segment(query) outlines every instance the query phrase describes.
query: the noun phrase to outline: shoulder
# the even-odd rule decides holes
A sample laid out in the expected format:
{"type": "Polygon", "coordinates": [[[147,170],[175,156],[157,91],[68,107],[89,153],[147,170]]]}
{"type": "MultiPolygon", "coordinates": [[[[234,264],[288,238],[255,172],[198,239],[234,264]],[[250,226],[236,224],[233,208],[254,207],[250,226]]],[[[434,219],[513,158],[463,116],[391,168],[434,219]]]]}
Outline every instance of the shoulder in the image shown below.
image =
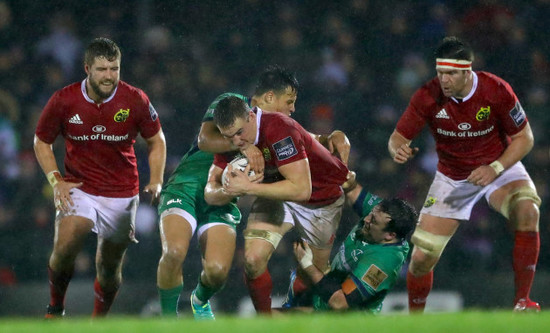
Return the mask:
{"type": "Polygon", "coordinates": [[[442,93],[438,78],[434,76],[434,78],[427,82],[415,92],[411,99],[411,104],[422,105],[442,104],[446,98],[442,93]]]}

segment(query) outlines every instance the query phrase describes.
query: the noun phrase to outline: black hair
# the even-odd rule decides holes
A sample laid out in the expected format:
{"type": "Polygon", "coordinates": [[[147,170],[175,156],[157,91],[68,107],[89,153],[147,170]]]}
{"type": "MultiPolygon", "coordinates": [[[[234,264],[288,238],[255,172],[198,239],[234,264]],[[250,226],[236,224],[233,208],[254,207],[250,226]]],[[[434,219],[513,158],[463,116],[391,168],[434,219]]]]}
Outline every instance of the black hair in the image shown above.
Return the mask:
{"type": "Polygon", "coordinates": [[[277,65],[269,65],[260,75],[258,82],[255,88],[254,95],[259,96],[269,91],[272,91],[279,95],[283,93],[289,87],[295,92],[297,92],[299,88],[299,84],[297,79],[295,75],[289,71],[284,68],[277,65]]]}
{"type": "Polygon", "coordinates": [[[216,106],[214,111],[213,120],[215,125],[222,128],[226,128],[234,124],[237,118],[243,118],[248,120],[250,108],[243,99],[234,96],[230,96],[220,100],[216,106]]]}
{"type": "Polygon", "coordinates": [[[453,36],[448,36],[450,37],[445,37],[436,49],[434,53],[436,58],[443,58],[461,60],[474,61],[474,54],[472,48],[466,43],[462,41],[457,37],[453,36]]]}
{"type": "Polygon", "coordinates": [[[84,57],[84,64],[91,66],[94,62],[96,57],[103,57],[109,61],[113,61],[121,58],[121,52],[117,44],[113,41],[107,38],[103,37],[99,37],[92,40],[86,49],[84,57]]]}
{"type": "Polygon", "coordinates": [[[400,239],[404,239],[411,233],[415,226],[418,218],[418,215],[414,207],[405,200],[397,198],[390,199],[383,199],[379,205],[381,212],[387,213],[391,219],[384,231],[396,233],[396,237],[400,239]]]}

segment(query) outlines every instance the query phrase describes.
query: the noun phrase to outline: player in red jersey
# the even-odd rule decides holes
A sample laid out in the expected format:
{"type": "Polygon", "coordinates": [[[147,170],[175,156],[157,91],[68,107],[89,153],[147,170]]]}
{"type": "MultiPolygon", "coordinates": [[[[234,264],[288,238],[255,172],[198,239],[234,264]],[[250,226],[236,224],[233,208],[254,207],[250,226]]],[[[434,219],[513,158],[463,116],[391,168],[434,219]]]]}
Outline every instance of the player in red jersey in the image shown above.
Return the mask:
{"type": "Polygon", "coordinates": [[[280,112],[265,112],[257,107],[252,110],[241,100],[230,97],[220,101],[214,113],[214,122],[222,134],[241,150],[251,145],[257,146],[263,154],[265,160],[264,183],[252,183],[243,172],[233,171],[225,184],[221,184],[221,175],[228,161],[224,155],[217,154],[210,172],[207,186],[205,190],[205,199],[210,204],[223,205],[236,196],[249,194],[257,197],[252,207],[245,233],[245,270],[247,282],[253,303],[258,312],[267,313],[271,312],[271,278],[267,269],[268,261],[283,235],[294,227],[313,250],[313,263],[323,271],[327,268],[330,252],[341,215],[344,202],[344,196],[341,186],[347,179],[348,169],[339,159],[335,157],[294,120],[280,112]]]}
{"type": "Polygon", "coordinates": [[[515,275],[515,288],[514,311],[540,311],[539,304],[531,300],[529,296],[534,277],[540,247],[539,228],[539,208],[541,201],[534,185],[521,160],[533,147],[534,139],[527,117],[518,99],[509,84],[495,75],[485,72],[474,72],[471,66],[474,56],[470,47],[455,37],[446,37],[435,51],[437,77],[427,83],[415,93],[390,138],[388,145],[389,151],[395,162],[402,164],[411,159],[419,150],[409,146],[424,126],[428,126],[435,140],[439,160],[435,178],[430,188],[416,228],[411,240],[415,244],[407,276],[407,285],[409,296],[409,310],[422,312],[433,283],[433,271],[447,243],[459,226],[459,222],[470,218],[472,207],[484,196],[490,206],[509,220],[515,228],[515,240],[513,252],[513,268],[515,275]]]}
{"type": "Polygon", "coordinates": [[[53,189],[56,211],[54,247],[48,265],[50,296],[46,317],[51,318],[64,315],[65,294],[73,273],[75,259],[90,231],[97,233],[95,296],[93,317],[106,315],[116,295],[122,279],[121,271],[124,254],[129,244],[135,241],[135,216],[139,201],[139,187],[137,165],[133,145],[138,133],[146,140],[149,153],[150,180],[143,190],[152,195],[152,201],[157,200],[162,186],[166,155],[166,146],[158,115],[144,92],[120,80],[121,51],[114,42],[105,38],[96,38],[87,47],[84,59],[84,67],[87,77],[81,82],[74,83],[54,93],[43,110],[36,129],[34,147],[37,159],[53,189]],[[65,139],[65,177],[59,170],[51,146],[59,134],[65,139]]]}

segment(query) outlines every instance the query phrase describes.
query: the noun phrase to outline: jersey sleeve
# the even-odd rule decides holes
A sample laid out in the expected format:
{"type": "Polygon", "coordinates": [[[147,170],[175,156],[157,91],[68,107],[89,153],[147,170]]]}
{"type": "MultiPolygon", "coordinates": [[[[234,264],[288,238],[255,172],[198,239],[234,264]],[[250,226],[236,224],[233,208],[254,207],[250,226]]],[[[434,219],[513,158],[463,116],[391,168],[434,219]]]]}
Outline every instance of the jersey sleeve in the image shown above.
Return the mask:
{"type": "Polygon", "coordinates": [[[270,145],[270,149],[273,151],[275,164],[279,167],[293,162],[307,158],[307,154],[306,150],[304,137],[298,128],[291,122],[281,118],[271,120],[270,126],[266,128],[266,132],[265,136],[266,140],[270,145]]]}
{"type": "Polygon", "coordinates": [[[157,134],[161,127],[160,121],[157,112],[150,101],[148,97],[142,90],[138,90],[140,97],[141,101],[140,103],[142,110],[140,114],[139,129],[141,136],[146,139],[152,137],[157,134]]]}
{"type": "Polygon", "coordinates": [[[59,93],[57,92],[50,98],[43,110],[40,116],[35,133],[38,138],[44,142],[51,144],[55,141],[56,137],[60,134],[62,129],[63,115],[63,108],[59,101],[59,93]]]}
{"type": "Polygon", "coordinates": [[[505,132],[507,135],[511,136],[521,131],[526,125],[528,121],[527,116],[522,106],[510,85],[506,81],[499,79],[500,82],[503,89],[500,89],[500,94],[499,99],[502,105],[499,109],[504,111],[498,115],[498,116],[505,132]]]}

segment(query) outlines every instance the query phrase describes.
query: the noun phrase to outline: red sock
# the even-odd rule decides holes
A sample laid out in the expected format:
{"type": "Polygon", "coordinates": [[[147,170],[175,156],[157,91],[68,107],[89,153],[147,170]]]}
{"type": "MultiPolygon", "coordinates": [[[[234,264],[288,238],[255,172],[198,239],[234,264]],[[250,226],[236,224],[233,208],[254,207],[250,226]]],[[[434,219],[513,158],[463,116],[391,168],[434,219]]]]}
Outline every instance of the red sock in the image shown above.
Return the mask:
{"type": "Polygon", "coordinates": [[[48,265],[48,275],[50,290],[50,306],[55,307],[64,307],[65,296],[70,281],[72,277],[72,273],[57,272],[53,271],[48,265]]]}
{"type": "Polygon", "coordinates": [[[423,312],[426,304],[427,298],[432,288],[433,282],[433,271],[431,271],[427,274],[416,278],[413,274],[408,271],[407,274],[407,284],[409,304],[409,312],[423,312]]]}
{"type": "Polygon", "coordinates": [[[115,298],[118,291],[118,287],[110,290],[103,289],[96,278],[94,282],[94,309],[91,317],[96,317],[105,316],[108,312],[115,298]]]}
{"type": "Polygon", "coordinates": [[[269,314],[271,313],[271,294],[273,285],[271,277],[269,272],[267,269],[261,275],[254,279],[248,279],[245,275],[245,282],[249,290],[249,293],[255,308],[258,313],[269,314]]]}
{"type": "Polygon", "coordinates": [[[515,275],[515,297],[514,304],[518,302],[521,298],[529,299],[530,290],[533,282],[540,249],[540,239],[539,232],[517,231],[515,233],[515,240],[513,252],[513,268],[515,275]]]}

